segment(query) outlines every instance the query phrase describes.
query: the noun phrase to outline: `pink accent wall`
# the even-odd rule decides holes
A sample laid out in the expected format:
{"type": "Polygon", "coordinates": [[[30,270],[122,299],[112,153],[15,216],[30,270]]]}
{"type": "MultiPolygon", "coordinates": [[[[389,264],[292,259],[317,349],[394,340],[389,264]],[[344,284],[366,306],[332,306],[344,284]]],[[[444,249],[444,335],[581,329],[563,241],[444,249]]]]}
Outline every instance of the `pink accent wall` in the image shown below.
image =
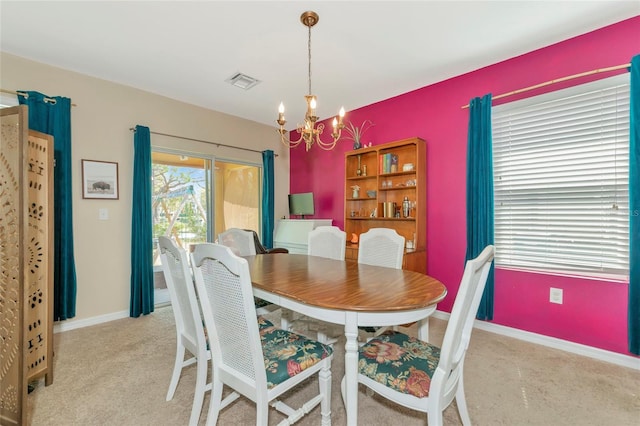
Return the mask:
{"type": "MultiPolygon", "coordinates": [[[[468,109],[462,109],[472,98],[490,93],[494,96],[550,80],[591,70],[629,63],[633,56],[640,53],[640,16],[435,84],[349,112],[346,119],[359,126],[365,118],[376,123],[364,136],[365,143],[371,141],[374,145],[417,136],[427,140],[427,196],[428,200],[427,223],[428,273],[443,282],[449,290],[448,297],[438,306],[441,310],[450,311],[463,270],[466,245],[466,164],[468,109]]],[[[620,353],[627,354],[627,284],[500,270],[495,273],[495,323],[620,353]],[[549,304],[549,287],[561,288],[564,292],[564,305],[549,304]]],[[[291,151],[291,193],[314,191],[316,204],[316,218],[332,218],[335,224],[343,229],[344,205],[344,153],[352,148],[350,142],[342,142],[334,151],[323,151],[315,147],[307,154],[302,146],[291,151]]],[[[551,90],[592,80],[585,78],[568,83],[553,85],[551,90]]],[[[545,91],[540,90],[524,95],[529,96],[545,91]]]]}

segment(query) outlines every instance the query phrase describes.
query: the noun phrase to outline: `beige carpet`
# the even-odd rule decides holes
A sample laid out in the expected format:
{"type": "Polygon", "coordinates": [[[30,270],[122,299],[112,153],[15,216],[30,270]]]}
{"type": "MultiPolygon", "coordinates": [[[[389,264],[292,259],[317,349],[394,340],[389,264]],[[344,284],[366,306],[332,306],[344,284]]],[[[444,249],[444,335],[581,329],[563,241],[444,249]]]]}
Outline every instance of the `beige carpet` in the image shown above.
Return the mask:
{"type": "MultiPolygon", "coordinates": [[[[175,331],[171,307],[165,307],[148,316],[136,319],[124,319],[55,335],[54,383],[48,387],[41,381],[28,399],[28,419],[33,426],[94,425],[187,425],[195,381],[193,365],[184,372],[173,401],[165,401],[175,354],[175,331]]],[[[474,425],[600,425],[623,426],[640,424],[640,371],[625,368],[474,329],[465,367],[465,387],[471,419],[474,425]]],[[[369,397],[361,386],[359,398],[359,425],[426,425],[426,418],[423,414],[404,409],[377,396],[369,397]]],[[[333,425],[346,425],[345,413],[340,395],[339,382],[343,374],[343,340],[336,343],[333,366],[332,413],[333,425]]],[[[223,411],[219,419],[218,425],[250,425],[255,423],[255,405],[241,398],[223,411]]],[[[296,389],[285,401],[293,404],[318,389],[314,380],[296,389]]],[[[431,319],[431,340],[440,343],[446,325],[444,321],[431,319]]],[[[445,410],[445,425],[461,425],[454,405],[445,410]]],[[[320,425],[319,407],[296,424],[303,425],[320,425]]],[[[271,409],[269,423],[274,426],[284,418],[280,413],[271,409]]],[[[208,404],[208,393],[199,423],[204,425],[208,404]]]]}

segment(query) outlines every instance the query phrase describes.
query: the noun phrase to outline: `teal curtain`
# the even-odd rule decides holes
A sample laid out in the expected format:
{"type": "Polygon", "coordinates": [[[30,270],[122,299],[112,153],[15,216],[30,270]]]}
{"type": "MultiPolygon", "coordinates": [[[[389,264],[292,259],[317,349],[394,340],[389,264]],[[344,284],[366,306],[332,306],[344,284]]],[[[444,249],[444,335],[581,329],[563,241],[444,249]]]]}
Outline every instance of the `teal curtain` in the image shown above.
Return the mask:
{"type": "Polygon", "coordinates": [[[630,145],[629,168],[630,241],[630,273],[628,305],[628,329],[629,351],[636,355],[640,355],[640,55],[636,55],[631,60],[630,94],[630,145]]]}
{"type": "Polygon", "coordinates": [[[71,124],[70,120],[71,104],[70,99],[63,97],[50,97],[34,91],[19,91],[18,99],[20,104],[28,105],[29,128],[53,136],[55,165],[54,174],[54,320],[63,320],[75,317],[77,284],[74,254],[73,233],[72,196],[72,165],[71,124]]]}
{"type": "Polygon", "coordinates": [[[132,205],[131,252],[131,276],[130,317],[138,317],[142,314],[146,315],[154,311],[153,253],[151,200],[152,196],[152,170],[150,133],[149,128],[138,125],[135,130],[134,137],[134,159],[132,205]]]}
{"type": "Polygon", "coordinates": [[[274,152],[271,150],[262,151],[263,165],[263,185],[262,208],[262,241],[264,246],[268,249],[273,248],[274,213],[274,152]]]}
{"type": "MultiPolygon", "coordinates": [[[[490,93],[481,98],[473,98],[470,103],[470,115],[468,129],[467,171],[466,199],[467,205],[467,246],[465,260],[476,258],[486,246],[494,243],[494,208],[492,148],[491,109],[492,97],[490,93]]],[[[478,320],[493,320],[494,290],[494,266],[492,265],[490,271],[477,315],[478,320]]]]}

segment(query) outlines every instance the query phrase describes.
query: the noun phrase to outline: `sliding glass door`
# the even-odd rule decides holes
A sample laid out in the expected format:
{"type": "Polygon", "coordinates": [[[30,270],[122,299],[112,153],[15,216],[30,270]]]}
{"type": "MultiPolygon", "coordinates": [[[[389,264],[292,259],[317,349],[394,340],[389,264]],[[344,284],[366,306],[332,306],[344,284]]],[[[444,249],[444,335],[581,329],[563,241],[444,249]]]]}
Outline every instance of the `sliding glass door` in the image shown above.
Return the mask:
{"type": "Polygon", "coordinates": [[[170,299],[162,271],[157,243],[158,236],[166,236],[172,238],[178,245],[188,251],[190,244],[211,241],[211,230],[209,226],[212,222],[210,188],[212,189],[211,158],[154,150],[152,154],[153,187],[152,202],[154,251],[154,298],[156,305],[168,303],[170,299]]]}
{"type": "Polygon", "coordinates": [[[257,165],[243,164],[216,160],[214,176],[215,186],[215,216],[214,239],[217,239],[217,235],[229,228],[253,229],[261,236],[260,224],[261,220],[261,170],[257,165]]]}
{"type": "Polygon", "coordinates": [[[215,241],[218,234],[229,228],[253,229],[260,234],[261,203],[261,167],[255,164],[245,164],[195,155],[191,153],[154,149],[152,153],[153,186],[152,205],[153,219],[155,304],[164,304],[170,301],[163,275],[157,245],[157,236],[168,236],[188,252],[190,244],[215,241]]]}

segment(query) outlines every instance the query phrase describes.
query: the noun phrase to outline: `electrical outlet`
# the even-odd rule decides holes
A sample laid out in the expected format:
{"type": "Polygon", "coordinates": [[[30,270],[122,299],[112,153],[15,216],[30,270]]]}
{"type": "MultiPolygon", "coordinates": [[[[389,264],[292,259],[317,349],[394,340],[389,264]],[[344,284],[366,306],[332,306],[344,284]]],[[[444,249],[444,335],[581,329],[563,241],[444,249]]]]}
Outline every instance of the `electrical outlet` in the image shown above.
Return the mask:
{"type": "Polygon", "coordinates": [[[550,288],[550,296],[549,301],[552,303],[559,304],[563,304],[563,289],[555,288],[551,287],[553,288],[550,288]]]}

